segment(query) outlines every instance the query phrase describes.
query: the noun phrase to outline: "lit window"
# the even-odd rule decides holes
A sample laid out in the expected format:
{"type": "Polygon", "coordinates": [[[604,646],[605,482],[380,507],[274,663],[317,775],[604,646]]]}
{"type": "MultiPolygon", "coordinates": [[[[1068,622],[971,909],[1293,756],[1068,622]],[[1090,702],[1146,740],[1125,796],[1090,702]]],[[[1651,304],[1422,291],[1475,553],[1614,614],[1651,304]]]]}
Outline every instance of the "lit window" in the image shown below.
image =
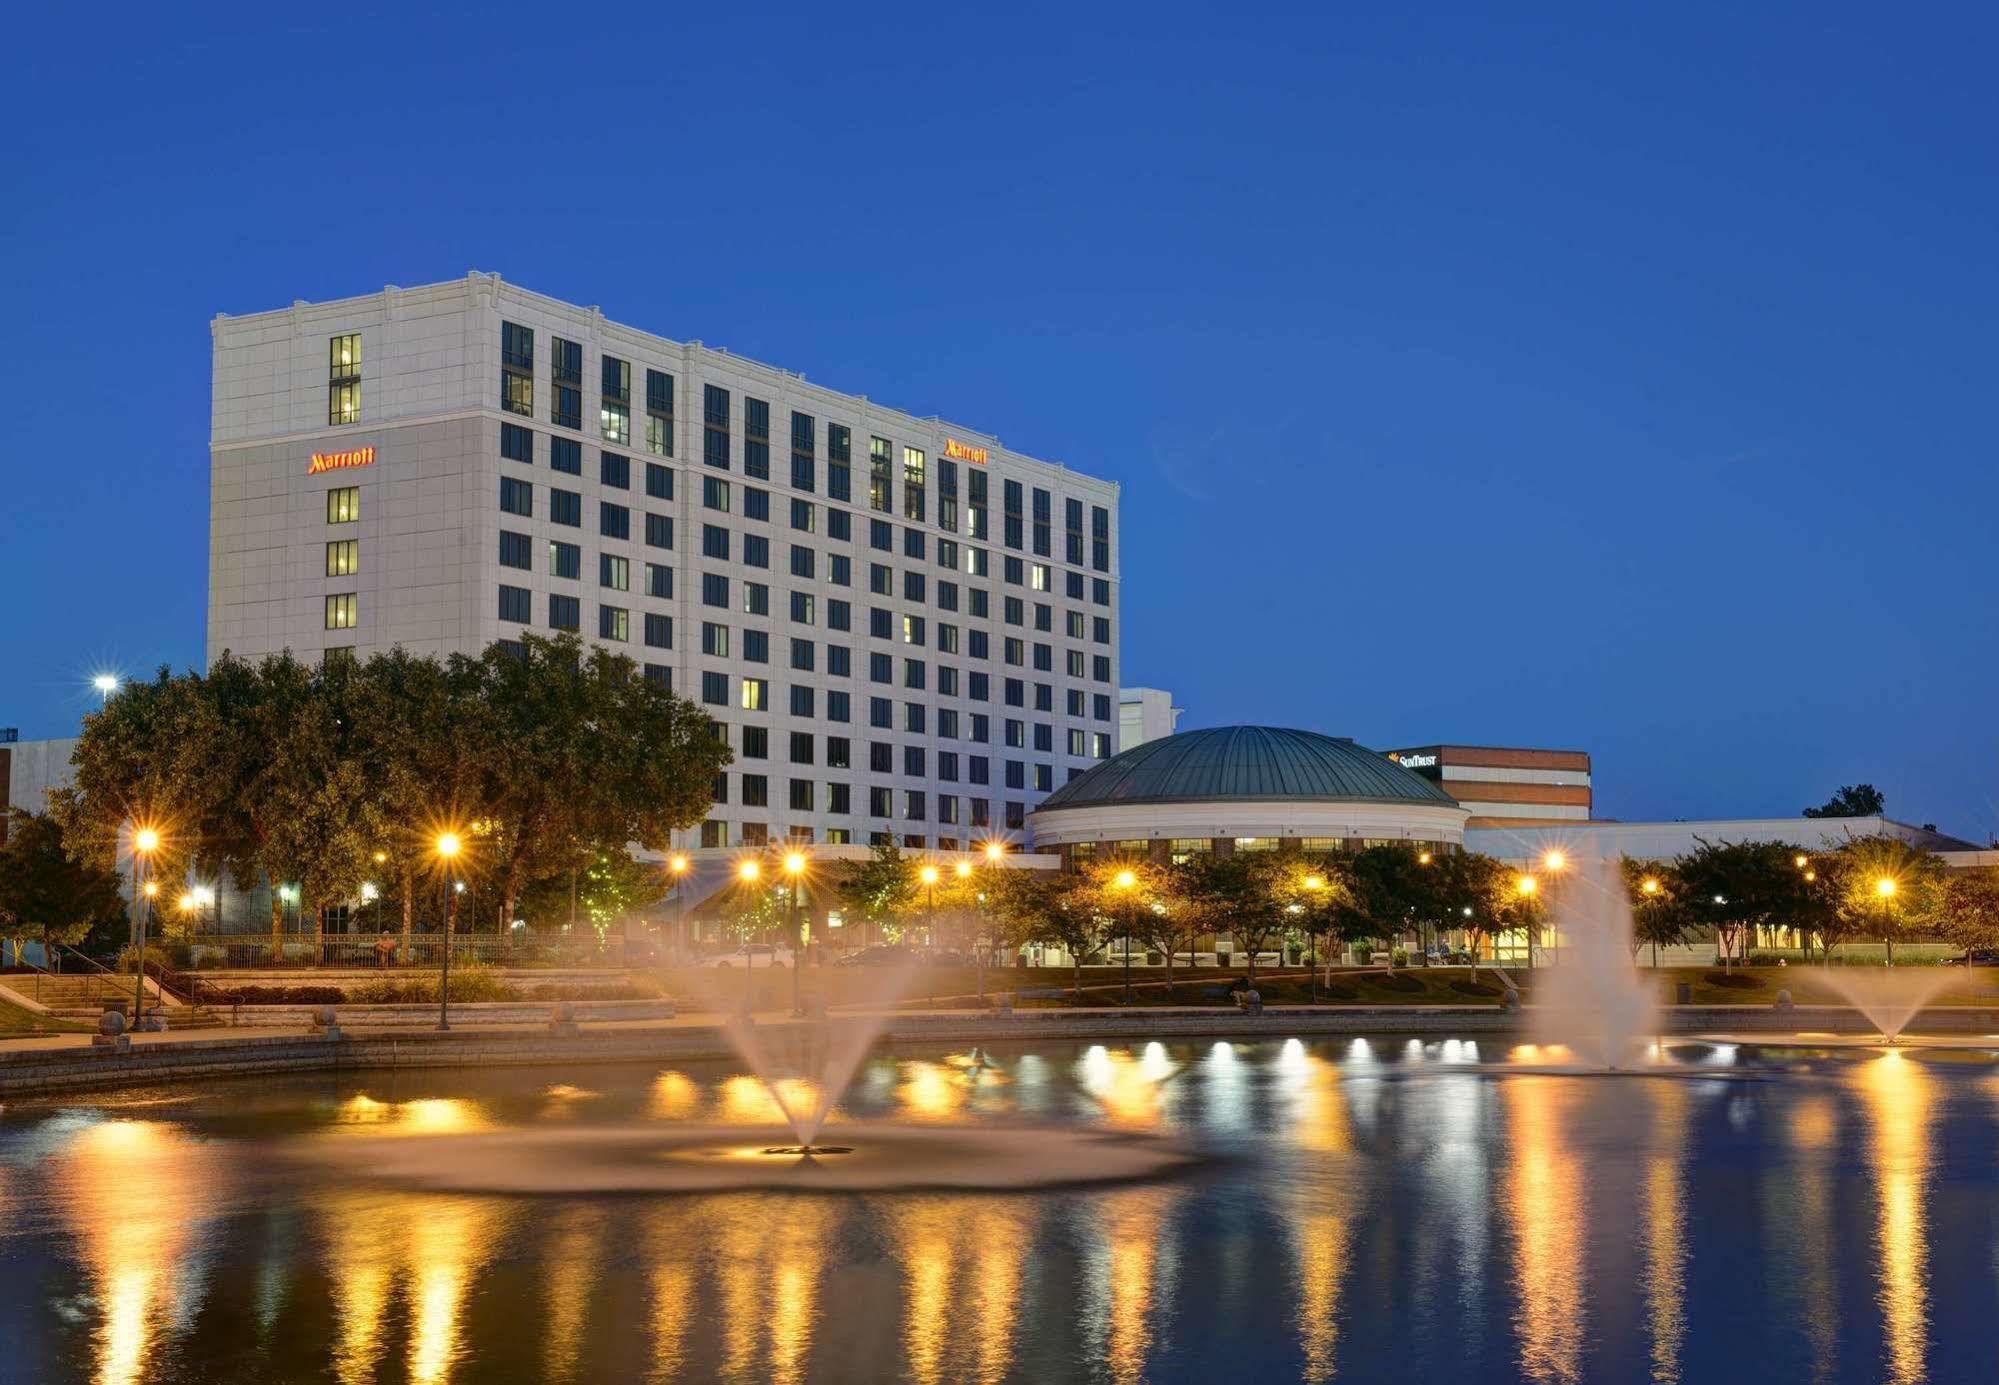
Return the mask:
{"type": "Polygon", "coordinates": [[[327,541],[325,576],[332,577],[352,575],[358,571],[358,542],[351,540],[327,541]]]}
{"type": "Polygon", "coordinates": [[[326,521],[330,524],[357,522],[359,517],[359,488],[350,486],[328,490],[326,502],[326,521]]]}
{"type": "Polygon", "coordinates": [[[355,593],[328,595],[325,599],[325,628],[331,630],[354,629],[358,623],[358,599],[355,593]]]}
{"type": "Polygon", "coordinates": [[[1033,590],[1044,592],[1051,590],[1050,569],[1048,565],[1036,563],[1030,566],[1031,586],[1033,590]]]}
{"type": "Polygon", "coordinates": [[[360,421],[361,374],[361,338],[358,333],[331,337],[329,344],[329,425],[353,424],[360,421]]]}
{"type": "Polygon", "coordinates": [[[757,678],[744,678],[742,681],[741,704],[744,710],[760,711],[768,709],[768,680],[757,678]]]}

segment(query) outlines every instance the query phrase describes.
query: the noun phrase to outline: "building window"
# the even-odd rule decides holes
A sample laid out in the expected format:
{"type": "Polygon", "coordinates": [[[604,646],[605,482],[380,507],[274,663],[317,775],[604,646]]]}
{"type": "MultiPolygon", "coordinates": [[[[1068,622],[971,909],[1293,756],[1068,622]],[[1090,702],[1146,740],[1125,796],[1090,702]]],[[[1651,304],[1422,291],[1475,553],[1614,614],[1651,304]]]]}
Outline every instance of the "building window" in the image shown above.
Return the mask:
{"type": "Polygon", "coordinates": [[[623,642],[629,640],[629,613],[627,609],[605,605],[600,605],[599,637],[604,639],[623,642]]]}
{"type": "Polygon", "coordinates": [[[922,450],[906,446],[903,450],[904,518],[921,522],[925,517],[926,477],[926,455],[922,450]]]}
{"type": "Polygon", "coordinates": [[[534,346],[533,331],[529,328],[508,322],[502,322],[502,407],[508,411],[531,417],[533,413],[533,384],[534,346]]]}
{"type": "Polygon", "coordinates": [[[729,434],[731,401],[729,392],[714,385],[704,385],[704,464],[721,469],[728,469],[730,465],[730,449],[729,434]]]}
{"type": "Polygon", "coordinates": [[[673,527],[671,517],[648,512],[645,517],[645,541],[648,546],[670,549],[673,547],[673,527]]]}
{"type": "Polygon", "coordinates": [[[672,672],[669,666],[648,662],[643,665],[643,677],[645,682],[670,691],[672,687],[672,672]]]}
{"type": "Polygon", "coordinates": [[[704,704],[721,706],[727,704],[727,674],[705,670],[702,674],[702,690],[701,699],[704,704]]]}
{"type": "Polygon", "coordinates": [[[562,631],[577,632],[580,627],[580,600],[574,596],[551,594],[548,601],[548,623],[550,628],[562,631]]]}
{"type": "Polygon", "coordinates": [[[657,613],[646,613],[643,623],[644,642],[648,647],[663,648],[672,648],[672,617],[657,613]]]}
{"type": "Polygon", "coordinates": [[[503,512],[526,517],[532,517],[532,484],[515,478],[502,476],[500,486],[500,507],[503,512]]]}
{"type": "Polygon", "coordinates": [[[892,466],[891,445],[888,439],[872,436],[870,448],[870,480],[869,503],[871,509],[884,513],[892,513],[892,466]]]}
{"type": "Polygon", "coordinates": [[[533,465],[533,431],[519,425],[501,423],[500,450],[503,458],[533,465]]]}
{"type": "Polygon", "coordinates": [[[729,654],[729,626],[711,622],[702,622],[702,653],[708,657],[727,658],[729,654]]]}
{"type": "Polygon", "coordinates": [[[844,425],[829,422],[827,433],[828,443],[828,497],[845,503],[851,499],[851,431],[844,425]]]}
{"type": "Polygon", "coordinates": [[[725,575],[709,573],[702,577],[703,605],[726,609],[730,606],[729,579],[725,575]]]}
{"type": "Polygon", "coordinates": [[[674,498],[673,481],[673,473],[668,467],[649,462],[646,466],[646,493],[648,497],[670,501],[674,498]]]}
{"type": "Polygon", "coordinates": [[[625,444],[630,441],[630,366],[628,362],[607,355],[601,358],[600,421],[600,435],[604,440],[625,444]]]}
{"type": "MultiPolygon", "coordinates": [[[[1108,572],[1110,568],[1110,528],[1109,511],[1106,507],[1093,506],[1091,518],[1092,540],[1092,567],[1099,572],[1108,572]]],[[[1107,593],[1101,604],[1108,604],[1107,593]]]]}
{"type": "Polygon", "coordinates": [[[745,396],[744,405],[745,420],[743,458],[745,474],[760,479],[769,479],[769,404],[765,401],[745,396]]]}
{"type": "Polygon", "coordinates": [[[673,576],[671,567],[648,563],[645,566],[645,594],[651,597],[670,600],[673,596],[673,576]]]}
{"type": "Polygon", "coordinates": [[[502,530],[499,536],[499,561],[502,566],[531,571],[532,563],[531,556],[532,546],[530,535],[502,530]]]}
{"type": "Polygon", "coordinates": [[[352,575],[358,571],[358,543],[355,539],[327,541],[325,557],[326,561],[325,576],[332,577],[352,575]]]}
{"type": "Polygon", "coordinates": [[[358,333],[331,337],[329,344],[329,425],[358,424],[361,416],[361,338],[358,333]]]}
{"type": "Polygon", "coordinates": [[[499,588],[498,616],[501,620],[524,624],[531,623],[531,592],[525,588],[501,584],[499,588]]]}
{"type": "Polygon", "coordinates": [[[625,557],[608,554],[600,554],[600,586],[609,589],[621,591],[629,591],[629,560],[625,557]]]}
{"type": "Polygon", "coordinates": [[[356,522],[359,518],[359,488],[351,486],[329,490],[326,495],[326,522],[332,524],[356,522]]]}
{"type": "Polygon", "coordinates": [[[647,411],[646,448],[655,455],[672,456],[674,452],[673,440],[674,426],[674,381],[672,376],[650,369],[646,371],[647,392],[646,403],[647,411]]]}
{"type": "Polygon", "coordinates": [[[581,527],[581,493],[551,488],[550,495],[550,520],[554,523],[574,527],[581,527]]]}
{"type": "Polygon", "coordinates": [[[581,476],[581,443],[574,439],[551,437],[550,442],[550,465],[552,470],[572,475],[581,476]]]}
{"type": "Polygon", "coordinates": [[[742,679],[741,704],[744,710],[757,711],[768,710],[768,680],[760,678],[746,678],[742,679]]]}
{"type": "Polygon", "coordinates": [[[630,513],[628,507],[608,502],[600,502],[600,536],[627,541],[630,536],[630,513]]]}
{"type": "Polygon", "coordinates": [[[358,599],[355,593],[327,595],[325,599],[325,628],[329,630],[351,629],[356,627],[358,622],[358,599]]]}
{"type": "Polygon", "coordinates": [[[620,489],[629,489],[630,483],[629,459],[621,455],[607,452],[600,452],[600,481],[603,485],[620,489]]]}
{"type": "Polygon", "coordinates": [[[548,571],[550,576],[574,580],[580,577],[580,547],[576,544],[551,540],[548,546],[548,571]]]}

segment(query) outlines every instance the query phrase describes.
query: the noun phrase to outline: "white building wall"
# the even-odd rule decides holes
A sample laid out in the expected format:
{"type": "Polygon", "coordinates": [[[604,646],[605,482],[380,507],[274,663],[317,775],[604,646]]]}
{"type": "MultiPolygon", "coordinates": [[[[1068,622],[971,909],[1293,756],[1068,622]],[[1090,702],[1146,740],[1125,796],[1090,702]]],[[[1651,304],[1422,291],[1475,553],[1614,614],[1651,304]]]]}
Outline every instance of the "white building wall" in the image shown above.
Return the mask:
{"type": "Polygon", "coordinates": [[[1118,751],[1128,750],[1138,745],[1175,734],[1183,709],[1173,705],[1171,694],[1162,690],[1147,688],[1126,688],[1119,692],[1119,726],[1118,751]]]}
{"type": "Polygon", "coordinates": [[[76,737],[12,742],[0,748],[8,752],[7,806],[37,813],[45,811],[49,791],[72,784],[75,774],[70,760],[77,744],[76,737]]]}
{"type": "Polygon", "coordinates": [[[1567,825],[1468,828],[1464,835],[1465,848],[1523,864],[1541,860],[1549,851],[1558,850],[1573,859],[1630,857],[1645,860],[1668,860],[1697,850],[1702,841],[1719,844],[1779,840],[1809,851],[1834,849],[1852,838],[1886,834],[1943,854],[1961,844],[1946,836],[1878,816],[1850,818],[1794,818],[1682,821],[1663,823],[1632,823],[1598,820],[1567,825]]]}

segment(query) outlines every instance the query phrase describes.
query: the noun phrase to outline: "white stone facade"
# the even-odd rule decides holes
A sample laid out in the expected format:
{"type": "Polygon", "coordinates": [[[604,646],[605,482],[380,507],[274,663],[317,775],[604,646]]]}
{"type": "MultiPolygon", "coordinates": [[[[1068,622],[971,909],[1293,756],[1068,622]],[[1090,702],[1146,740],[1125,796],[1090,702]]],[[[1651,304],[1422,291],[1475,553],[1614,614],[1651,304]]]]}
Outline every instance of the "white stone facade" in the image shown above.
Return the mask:
{"type": "Polygon", "coordinates": [[[1174,705],[1171,693],[1162,690],[1149,688],[1127,688],[1121,690],[1119,696],[1120,729],[1118,749],[1124,750],[1175,734],[1183,709],[1174,705]]]}
{"type": "Polygon", "coordinates": [[[208,655],[321,657],[329,650],[471,653],[524,632],[551,633],[552,598],[575,598],[580,636],[627,655],[698,703],[725,677],[726,704],[708,704],[738,755],[706,839],[711,846],[806,832],[815,840],[864,844],[882,834],[928,847],[1005,835],[1046,793],[1117,748],[1118,487],[1006,449],[992,436],[935,418],[916,418],[699,343],[667,340],[477,272],[457,281],[214,321],[208,655]],[[526,413],[503,409],[503,323],[532,333],[526,413]],[[333,425],[331,342],[359,336],[357,420],[333,425]],[[556,421],[555,339],[581,348],[574,416],[556,421]],[[706,465],[708,386],[727,391],[726,469],[706,465]],[[630,368],[625,441],[603,391],[605,357],[630,368]],[[749,475],[751,400],[768,405],[767,475],[749,475]],[[888,510],[871,508],[870,453],[872,438],[889,442],[888,510]],[[794,484],[793,414],[811,418],[811,489],[794,484]],[[670,377],[671,422],[649,438],[648,372],[670,377]],[[850,434],[847,496],[831,493],[833,424],[850,434]],[[532,461],[502,458],[503,426],[530,432],[532,461]],[[531,487],[531,515],[502,512],[503,481],[531,487]],[[922,517],[909,514],[908,450],[921,452],[922,517]],[[328,492],[353,487],[359,513],[330,523],[328,492]],[[577,576],[552,574],[551,542],[576,546],[577,576]],[[524,536],[527,568],[502,565],[502,533],[524,536]],[[971,531],[973,476],[986,477],[984,533],[971,531]],[[503,617],[501,587],[526,592],[526,622],[503,617]],[[955,528],[940,523],[946,467],[956,475],[955,528]],[[703,653],[704,623],[728,628],[727,655],[703,653]],[[727,531],[728,558],[704,555],[704,526],[727,531]],[[671,570],[671,596],[649,595],[647,564],[671,570]],[[744,679],[767,679],[765,710],[745,708],[744,679]],[[626,560],[623,589],[603,586],[602,557],[626,560]],[[553,470],[554,442],[577,449],[578,473],[553,470]],[[605,534],[607,504],[626,511],[628,537],[605,534]],[[729,484],[727,511],[708,507],[707,480],[729,484]],[[625,458],[630,484],[614,486],[601,457],[625,458]],[[745,776],[762,776],[765,805],[744,804],[745,776]],[[728,579],[728,607],[709,606],[710,578],[728,579]],[[557,522],[554,491],[564,492],[581,523],[557,522]],[[794,669],[793,640],[811,642],[811,669],[794,669]],[[1019,486],[1018,535],[1009,534],[1009,483],[1019,486]],[[330,577],[347,560],[328,545],[353,540],[353,571],[330,577]],[[753,728],[767,733],[766,759],[746,755],[753,728]],[[810,736],[810,763],[793,763],[793,735],[810,736]],[[809,784],[810,808],[791,808],[793,779],[809,784]],[[810,575],[794,575],[794,547],[812,550],[810,575]],[[872,655],[888,655],[892,681],[875,682],[872,655]],[[876,744],[890,746],[891,771],[871,769],[876,744]],[[811,708],[792,712],[792,687],[811,688],[811,708]],[[876,698],[889,700],[891,727],[873,725],[876,698]],[[828,764],[829,742],[846,741],[846,766],[828,764]],[[871,634],[874,610],[887,612],[888,639],[871,634]],[[875,548],[876,521],[889,525],[890,551],[875,548]],[[848,629],[832,626],[838,602],[848,604],[848,629]],[[847,673],[833,673],[834,649],[846,648],[847,673]],[[875,590],[876,566],[888,569],[888,593],[875,590]],[[744,540],[768,544],[758,566],[744,540]],[[768,662],[747,657],[760,634],[768,662]],[[315,454],[344,463],[315,471],[315,454]]]}

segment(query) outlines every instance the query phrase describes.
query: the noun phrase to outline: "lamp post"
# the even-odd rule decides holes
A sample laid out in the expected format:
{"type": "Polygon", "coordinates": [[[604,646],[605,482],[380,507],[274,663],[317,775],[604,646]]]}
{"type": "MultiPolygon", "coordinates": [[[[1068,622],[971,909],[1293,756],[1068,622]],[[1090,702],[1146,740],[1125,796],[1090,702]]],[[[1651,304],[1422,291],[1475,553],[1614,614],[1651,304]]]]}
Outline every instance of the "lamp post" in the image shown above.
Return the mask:
{"type": "Polygon", "coordinates": [[[1130,949],[1131,933],[1135,925],[1130,902],[1130,893],[1136,888],[1137,878],[1133,871],[1127,868],[1116,872],[1112,879],[1112,887],[1125,902],[1125,910],[1123,948],[1123,1003],[1127,1008],[1131,1003],[1130,949]]]}
{"type": "Polygon", "coordinates": [[[1522,928],[1526,951],[1526,965],[1531,969],[1533,965],[1533,947],[1531,919],[1526,911],[1538,891],[1538,882],[1535,876],[1523,873],[1516,881],[1516,892],[1522,901],[1522,928]]]}
{"type": "MultiPolygon", "coordinates": [[[[744,1015],[748,1015],[754,1007],[753,956],[747,929],[745,929],[743,943],[746,977],[744,1003],[744,1015]]],[[[754,890],[761,874],[760,864],[751,858],[741,862],[738,867],[738,876],[748,890],[754,890]]]]}
{"type": "MultiPolygon", "coordinates": [[[[1324,877],[1317,872],[1306,874],[1301,882],[1304,889],[1310,893],[1316,903],[1319,894],[1325,887],[1324,877]]],[[[1314,956],[1314,965],[1308,966],[1308,1003],[1317,1004],[1317,987],[1318,963],[1320,959],[1314,956]]],[[[1313,922],[1316,927],[1312,937],[1317,938],[1316,925],[1320,920],[1315,916],[1313,922]]],[[[1424,853],[1424,860],[1428,859],[1428,853],[1424,853]]]]}
{"type": "Polygon", "coordinates": [[[788,911],[788,933],[793,954],[791,963],[792,981],[792,1015],[796,1017],[803,1015],[800,975],[805,947],[799,924],[799,896],[807,863],[802,851],[792,850],[784,854],[782,865],[786,880],[788,911]]]}
{"type": "Polygon", "coordinates": [[[158,891],[157,882],[146,879],[150,858],[160,845],[160,833],[152,827],[135,828],[133,839],[135,894],[135,992],[133,1014],[133,1028],[136,1032],[143,1015],[143,988],[145,960],[147,912],[158,891]]]}
{"type": "Polygon", "coordinates": [[[935,933],[935,888],[940,876],[935,864],[925,862],[919,869],[918,877],[925,890],[926,898],[925,928],[926,938],[925,970],[927,989],[926,1005],[934,1007],[935,987],[936,940],[935,933]]]}
{"type": "Polygon", "coordinates": [[[120,686],[120,679],[115,675],[106,673],[95,676],[92,681],[94,689],[100,693],[100,707],[107,705],[109,697],[117,692],[120,686]]]}
{"type": "MultiPolygon", "coordinates": [[[[973,899],[972,906],[974,925],[971,939],[972,949],[975,955],[976,980],[979,1004],[983,1008],[985,1000],[984,973],[985,965],[983,916],[981,906],[983,899],[982,893],[973,899]]],[[[969,890],[973,868],[969,861],[961,859],[953,866],[953,873],[957,881],[961,896],[969,890]]]]}
{"type": "Polygon", "coordinates": [[[450,1027],[448,1014],[449,998],[449,973],[459,886],[455,862],[462,849],[461,837],[454,832],[443,832],[435,839],[435,851],[446,872],[447,884],[447,905],[441,969],[439,1031],[448,1031],[450,1027]]]}
{"type": "Polygon", "coordinates": [[[1886,966],[1892,967],[1893,961],[1890,925],[1894,899],[1898,888],[1897,882],[1893,877],[1883,876],[1876,879],[1874,892],[1881,908],[1883,936],[1886,966]]]}
{"type": "MultiPolygon", "coordinates": [[[[1559,849],[1552,849],[1544,853],[1541,862],[1543,869],[1552,880],[1565,870],[1568,863],[1565,852],[1559,849]]],[[[1551,926],[1550,935],[1551,947],[1558,962],[1560,955],[1559,933],[1551,926]]],[[[1531,957],[1531,939],[1530,941],[1530,959],[1531,957]]]]}
{"type": "Polygon", "coordinates": [[[684,880],[689,867],[689,859],[683,854],[676,853],[669,858],[668,868],[673,881],[673,892],[676,906],[675,915],[675,931],[676,944],[683,957],[687,951],[687,944],[684,914],[684,880]]]}

